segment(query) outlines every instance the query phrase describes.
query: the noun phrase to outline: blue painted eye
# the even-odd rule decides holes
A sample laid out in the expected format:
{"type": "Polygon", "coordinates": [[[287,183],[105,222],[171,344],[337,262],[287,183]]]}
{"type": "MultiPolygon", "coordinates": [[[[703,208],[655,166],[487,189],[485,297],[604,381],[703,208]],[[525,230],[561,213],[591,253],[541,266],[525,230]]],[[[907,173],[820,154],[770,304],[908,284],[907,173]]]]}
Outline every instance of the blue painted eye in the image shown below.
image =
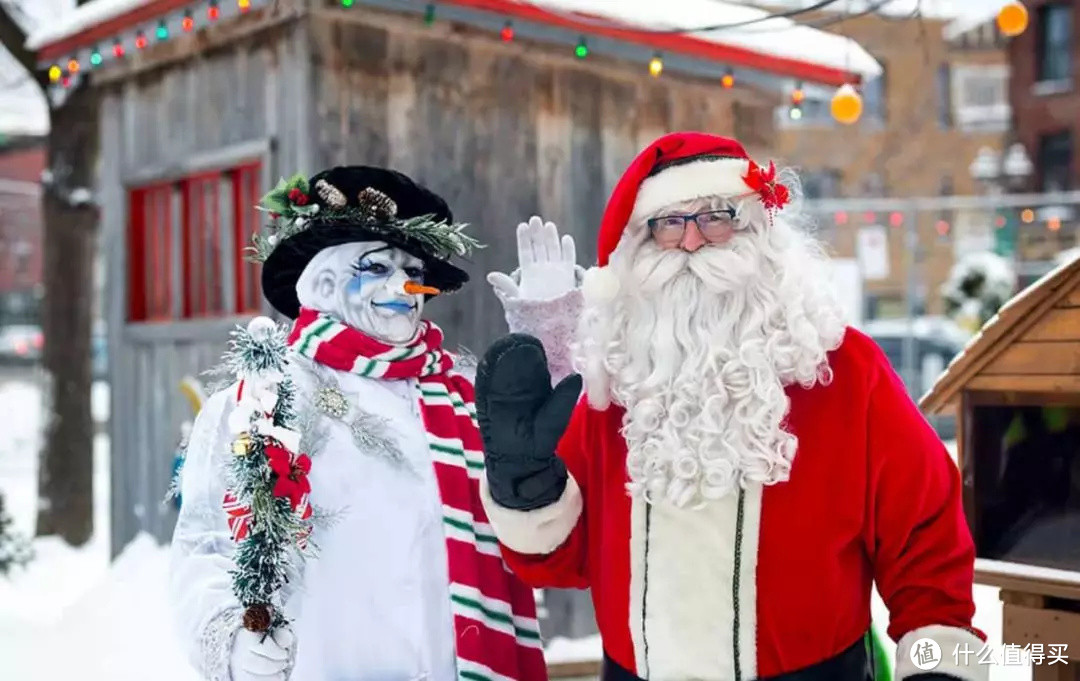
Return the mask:
{"type": "Polygon", "coordinates": [[[377,276],[384,276],[389,274],[390,270],[388,266],[382,263],[363,262],[358,265],[357,270],[360,272],[371,274],[377,276]]]}

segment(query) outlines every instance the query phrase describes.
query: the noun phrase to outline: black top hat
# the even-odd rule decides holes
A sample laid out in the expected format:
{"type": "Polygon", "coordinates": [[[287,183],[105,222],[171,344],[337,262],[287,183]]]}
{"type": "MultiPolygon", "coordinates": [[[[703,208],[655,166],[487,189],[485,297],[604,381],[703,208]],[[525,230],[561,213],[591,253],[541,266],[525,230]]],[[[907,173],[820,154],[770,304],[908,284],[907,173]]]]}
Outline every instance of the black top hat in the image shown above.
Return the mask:
{"type": "Polygon", "coordinates": [[[305,267],[318,252],[332,246],[360,241],[381,241],[406,251],[425,263],[425,284],[446,293],[458,290],[469,278],[467,273],[449,262],[452,256],[464,256],[480,244],[463,232],[464,225],[454,225],[451,211],[443,199],[403,174],[389,169],[365,166],[334,167],[319,173],[309,180],[299,175],[283,181],[261,200],[260,209],[270,213],[273,220],[271,234],[254,238],[255,260],[263,262],[262,283],[265,296],[275,309],[293,319],[299,314],[299,305],[295,286],[305,267]]]}

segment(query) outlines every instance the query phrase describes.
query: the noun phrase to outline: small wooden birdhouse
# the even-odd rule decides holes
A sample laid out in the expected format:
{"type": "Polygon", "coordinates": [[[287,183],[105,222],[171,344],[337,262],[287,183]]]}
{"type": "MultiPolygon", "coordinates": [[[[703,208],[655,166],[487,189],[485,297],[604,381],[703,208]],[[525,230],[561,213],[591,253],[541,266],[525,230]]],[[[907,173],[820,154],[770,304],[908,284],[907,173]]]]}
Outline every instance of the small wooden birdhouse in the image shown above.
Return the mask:
{"type": "Polygon", "coordinates": [[[1057,268],[1004,305],[953,361],[920,403],[927,416],[953,410],[958,419],[957,456],[962,475],[965,511],[976,545],[976,582],[1001,587],[1004,606],[1004,639],[1010,643],[1068,644],[1069,658],[1080,656],[1080,258],[1057,268]]]}

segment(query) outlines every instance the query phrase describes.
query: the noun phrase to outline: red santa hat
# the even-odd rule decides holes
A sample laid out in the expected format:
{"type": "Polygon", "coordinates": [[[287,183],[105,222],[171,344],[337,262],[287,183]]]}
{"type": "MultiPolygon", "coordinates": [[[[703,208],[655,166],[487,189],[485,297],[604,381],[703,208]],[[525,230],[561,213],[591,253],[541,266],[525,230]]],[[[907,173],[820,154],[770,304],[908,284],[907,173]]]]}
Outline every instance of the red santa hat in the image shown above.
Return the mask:
{"type": "Polygon", "coordinates": [[[647,147],[634,159],[613,190],[601,222],[598,244],[598,266],[587,271],[583,287],[586,298],[595,301],[611,300],[618,292],[618,280],[607,268],[609,258],[619,243],[627,226],[646,217],[667,205],[709,196],[734,196],[758,193],[766,207],[778,208],[787,202],[787,188],[775,183],[775,168],[771,162],[768,169],[762,169],[750,160],[742,145],[734,139],[700,132],[676,132],[662,136],[647,147]]]}

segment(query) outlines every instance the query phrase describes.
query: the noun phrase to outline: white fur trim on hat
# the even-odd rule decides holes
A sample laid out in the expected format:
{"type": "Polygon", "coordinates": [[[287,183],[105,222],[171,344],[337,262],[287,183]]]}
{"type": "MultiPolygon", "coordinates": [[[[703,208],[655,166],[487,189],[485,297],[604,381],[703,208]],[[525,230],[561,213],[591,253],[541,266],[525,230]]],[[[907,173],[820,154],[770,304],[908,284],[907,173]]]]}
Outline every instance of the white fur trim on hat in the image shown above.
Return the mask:
{"type": "Polygon", "coordinates": [[[728,158],[707,158],[671,166],[644,180],[640,186],[631,216],[631,223],[641,220],[668,205],[713,195],[730,196],[744,194],[750,191],[742,178],[746,175],[749,164],[748,159],[728,158]]]}

